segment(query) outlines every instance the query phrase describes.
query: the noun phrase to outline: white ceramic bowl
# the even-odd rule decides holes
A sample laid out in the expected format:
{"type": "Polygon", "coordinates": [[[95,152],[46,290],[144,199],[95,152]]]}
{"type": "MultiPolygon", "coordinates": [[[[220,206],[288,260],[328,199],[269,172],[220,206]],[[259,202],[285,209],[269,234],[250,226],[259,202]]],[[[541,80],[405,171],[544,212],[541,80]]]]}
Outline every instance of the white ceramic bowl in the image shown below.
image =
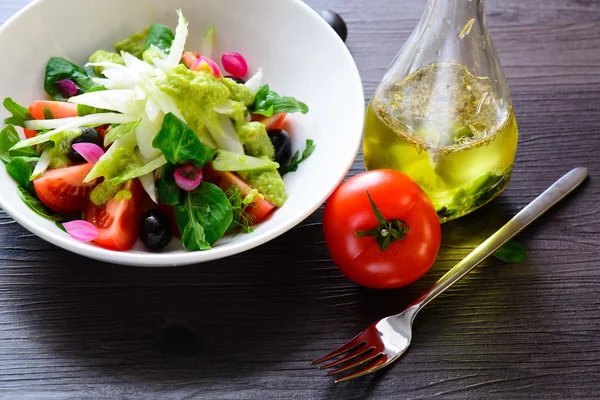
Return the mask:
{"type": "Polygon", "coordinates": [[[364,95],[358,70],[347,48],[330,27],[311,9],[299,0],[76,0],[36,0],[0,27],[0,97],[11,97],[25,105],[36,99],[46,98],[43,88],[44,67],[50,56],[61,56],[83,66],[92,52],[100,48],[111,49],[111,44],[155,22],[166,24],[174,29],[177,23],[175,8],[181,8],[189,22],[190,35],[186,49],[200,49],[203,34],[210,23],[217,26],[217,52],[236,51],[244,54],[253,70],[260,66],[264,68],[266,82],[278,93],[294,96],[310,105],[310,114],[291,116],[294,150],[303,149],[307,138],[315,139],[317,150],[295,173],[288,174],[285,178],[289,199],[270,219],[256,227],[255,232],[222,239],[211,250],[203,252],[186,252],[177,240],[161,253],[148,253],[140,243],[129,252],[114,252],[73,240],[58,229],[53,221],[46,220],[31,211],[18,197],[15,183],[6,172],[4,166],[0,166],[0,207],[32,233],[60,247],[87,257],[111,263],[144,266],[172,266],[205,262],[242,252],[260,245],[286,232],[314,212],[327,198],[347,173],[355,158],[360,144],[364,117],[364,95]]]}

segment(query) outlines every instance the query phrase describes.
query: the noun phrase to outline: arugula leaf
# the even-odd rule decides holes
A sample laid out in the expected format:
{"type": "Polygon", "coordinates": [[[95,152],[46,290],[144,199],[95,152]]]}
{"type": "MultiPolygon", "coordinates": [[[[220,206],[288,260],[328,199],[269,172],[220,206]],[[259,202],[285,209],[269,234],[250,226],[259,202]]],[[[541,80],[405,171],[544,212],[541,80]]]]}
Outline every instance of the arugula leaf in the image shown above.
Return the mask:
{"type": "Polygon", "coordinates": [[[202,143],[196,134],[187,124],[172,113],[167,113],[164,118],[161,130],[158,133],[153,142],[153,147],[161,150],[170,164],[179,165],[191,163],[201,168],[206,164],[212,161],[214,154],[213,150],[202,143]]]}
{"type": "Polygon", "coordinates": [[[20,141],[18,134],[14,127],[12,125],[8,125],[0,131],[0,160],[6,163],[10,163],[15,157],[20,157],[29,162],[35,161],[39,159],[39,155],[37,151],[34,147],[28,147],[16,150],[10,150],[10,148],[20,141]]]}
{"type": "Polygon", "coordinates": [[[300,157],[300,153],[298,150],[293,157],[289,165],[281,169],[280,173],[282,176],[290,172],[294,172],[298,170],[299,164],[306,160],[306,159],[310,157],[316,148],[313,140],[307,138],[306,143],[306,147],[302,154],[302,157],[300,157]]]}
{"type": "Polygon", "coordinates": [[[6,170],[9,175],[20,185],[26,189],[33,194],[35,194],[33,184],[30,179],[34,170],[33,166],[25,160],[21,158],[15,158],[6,165],[6,170]]]}
{"type": "Polygon", "coordinates": [[[253,104],[249,108],[250,113],[263,115],[270,118],[273,114],[284,112],[292,113],[299,112],[304,114],[308,113],[309,109],[307,105],[297,100],[293,97],[281,97],[275,92],[270,90],[268,85],[263,85],[256,94],[253,104]]]}
{"type": "Polygon", "coordinates": [[[168,205],[173,206],[180,204],[181,190],[175,181],[174,177],[174,173],[177,167],[177,166],[171,164],[167,164],[163,169],[160,179],[157,182],[157,187],[158,193],[159,203],[168,205]]]}
{"type": "Polygon", "coordinates": [[[206,250],[210,249],[212,244],[222,237],[233,221],[233,214],[231,205],[223,191],[211,183],[203,182],[199,187],[193,191],[187,193],[183,196],[182,203],[174,207],[176,220],[179,229],[181,233],[181,240],[185,248],[190,251],[202,250],[206,250]]]}
{"type": "Polygon", "coordinates": [[[11,98],[9,97],[4,99],[3,105],[12,115],[12,116],[4,120],[5,124],[10,124],[22,127],[24,127],[24,122],[27,120],[32,120],[33,118],[27,109],[16,102],[11,98]]]}
{"type": "Polygon", "coordinates": [[[523,262],[526,258],[526,251],[525,247],[521,244],[515,241],[510,241],[493,253],[493,256],[503,262],[512,264],[517,263],[523,262]]]}
{"type": "Polygon", "coordinates": [[[45,206],[38,198],[34,196],[26,189],[21,186],[17,186],[19,196],[24,203],[31,209],[39,215],[43,217],[48,219],[52,219],[55,217],[56,213],[45,206]]]}
{"type": "Polygon", "coordinates": [[[53,57],[47,62],[44,89],[53,99],[62,101],[69,100],[60,91],[56,84],[59,81],[66,79],[73,81],[81,92],[87,92],[92,88],[98,86],[90,77],[85,70],[74,64],[62,58],[57,57],[53,57]]]}
{"type": "Polygon", "coordinates": [[[149,29],[144,50],[149,50],[153,46],[161,50],[167,54],[169,54],[171,47],[175,37],[174,34],[170,28],[164,25],[158,24],[152,24],[149,29]]]}
{"type": "MultiPolygon", "coordinates": [[[[82,104],[78,104],[77,107],[77,111],[79,116],[83,116],[105,112],[111,112],[111,111],[89,106],[82,104]]],[[[84,93],[88,93],[107,90],[104,86],[97,86],[92,88],[84,93]]]]}

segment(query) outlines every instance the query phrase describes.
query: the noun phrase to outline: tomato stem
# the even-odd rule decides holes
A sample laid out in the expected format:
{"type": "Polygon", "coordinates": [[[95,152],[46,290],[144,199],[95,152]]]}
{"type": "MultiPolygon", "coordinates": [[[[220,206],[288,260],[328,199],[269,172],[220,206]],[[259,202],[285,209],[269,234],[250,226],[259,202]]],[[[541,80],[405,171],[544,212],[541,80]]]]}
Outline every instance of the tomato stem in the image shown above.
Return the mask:
{"type": "Polygon", "coordinates": [[[374,212],[376,218],[378,222],[378,226],[377,227],[367,231],[358,231],[354,233],[357,238],[370,236],[374,237],[379,246],[381,251],[385,251],[395,240],[403,240],[409,230],[408,224],[405,221],[398,219],[387,220],[378,208],[367,189],[367,194],[374,212]]]}

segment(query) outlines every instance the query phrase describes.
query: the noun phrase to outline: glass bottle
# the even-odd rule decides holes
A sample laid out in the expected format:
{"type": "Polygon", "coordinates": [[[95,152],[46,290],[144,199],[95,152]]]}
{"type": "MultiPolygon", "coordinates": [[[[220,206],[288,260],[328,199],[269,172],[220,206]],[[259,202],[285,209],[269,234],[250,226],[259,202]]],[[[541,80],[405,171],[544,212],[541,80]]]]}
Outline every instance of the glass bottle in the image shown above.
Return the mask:
{"type": "Polygon", "coordinates": [[[365,123],[364,156],[366,169],[391,168],[408,174],[425,190],[432,200],[442,223],[469,213],[489,202],[504,190],[510,179],[518,141],[518,130],[506,79],[486,25],[485,0],[429,0],[424,14],[415,30],[388,70],[369,105],[365,123]]]}

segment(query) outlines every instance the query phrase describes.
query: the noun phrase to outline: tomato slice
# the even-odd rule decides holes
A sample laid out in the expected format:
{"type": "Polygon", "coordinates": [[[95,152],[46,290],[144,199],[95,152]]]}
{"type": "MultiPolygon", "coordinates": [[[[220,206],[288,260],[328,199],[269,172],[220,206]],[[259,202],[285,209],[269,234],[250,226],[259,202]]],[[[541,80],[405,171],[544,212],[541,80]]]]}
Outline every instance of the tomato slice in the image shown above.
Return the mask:
{"type": "Polygon", "coordinates": [[[131,198],[122,197],[113,199],[101,206],[97,206],[90,202],[85,211],[85,220],[93,224],[99,230],[99,237],[94,241],[99,245],[110,250],[123,251],[131,249],[138,239],[137,228],[141,215],[144,192],[139,180],[135,179],[126,184],[123,189],[131,192],[131,198]]]}
{"type": "Polygon", "coordinates": [[[52,114],[54,119],[74,117],[78,116],[77,104],[65,102],[53,101],[47,101],[39,100],[33,102],[28,109],[33,118],[37,120],[42,120],[46,119],[44,113],[44,109],[48,109],[52,114]]]}
{"type": "MultiPolygon", "coordinates": [[[[225,192],[231,185],[236,185],[240,191],[244,196],[248,194],[253,190],[251,186],[246,183],[237,175],[231,172],[215,171],[210,164],[203,169],[203,175],[205,180],[218,186],[225,192]]],[[[267,200],[257,198],[252,205],[253,206],[247,208],[246,212],[254,217],[254,222],[259,223],[264,220],[275,207],[267,200]]]]}
{"type": "Polygon", "coordinates": [[[33,184],[39,199],[48,207],[56,212],[65,214],[79,212],[85,209],[89,201],[89,194],[99,181],[88,182],[90,183],[83,183],[84,179],[93,168],[93,164],[88,163],[69,167],[50,170],[46,171],[42,176],[34,180],[33,184]]]}
{"type": "Polygon", "coordinates": [[[157,208],[163,211],[168,216],[173,236],[177,238],[181,238],[181,236],[176,220],[174,211],[174,207],[162,204],[158,204],[158,205],[155,204],[156,208],[157,208]]]}
{"type": "Polygon", "coordinates": [[[24,134],[27,140],[38,135],[38,132],[33,130],[25,129],[24,127],[24,134]]]}
{"type": "Polygon", "coordinates": [[[252,115],[252,121],[261,122],[265,127],[267,131],[273,129],[283,129],[288,113],[284,112],[282,113],[277,113],[270,117],[265,117],[261,115],[255,114],[252,115]]]}
{"type": "Polygon", "coordinates": [[[99,135],[104,139],[105,136],[107,132],[109,125],[105,125],[103,126],[99,126],[95,128],[99,135]]]}

